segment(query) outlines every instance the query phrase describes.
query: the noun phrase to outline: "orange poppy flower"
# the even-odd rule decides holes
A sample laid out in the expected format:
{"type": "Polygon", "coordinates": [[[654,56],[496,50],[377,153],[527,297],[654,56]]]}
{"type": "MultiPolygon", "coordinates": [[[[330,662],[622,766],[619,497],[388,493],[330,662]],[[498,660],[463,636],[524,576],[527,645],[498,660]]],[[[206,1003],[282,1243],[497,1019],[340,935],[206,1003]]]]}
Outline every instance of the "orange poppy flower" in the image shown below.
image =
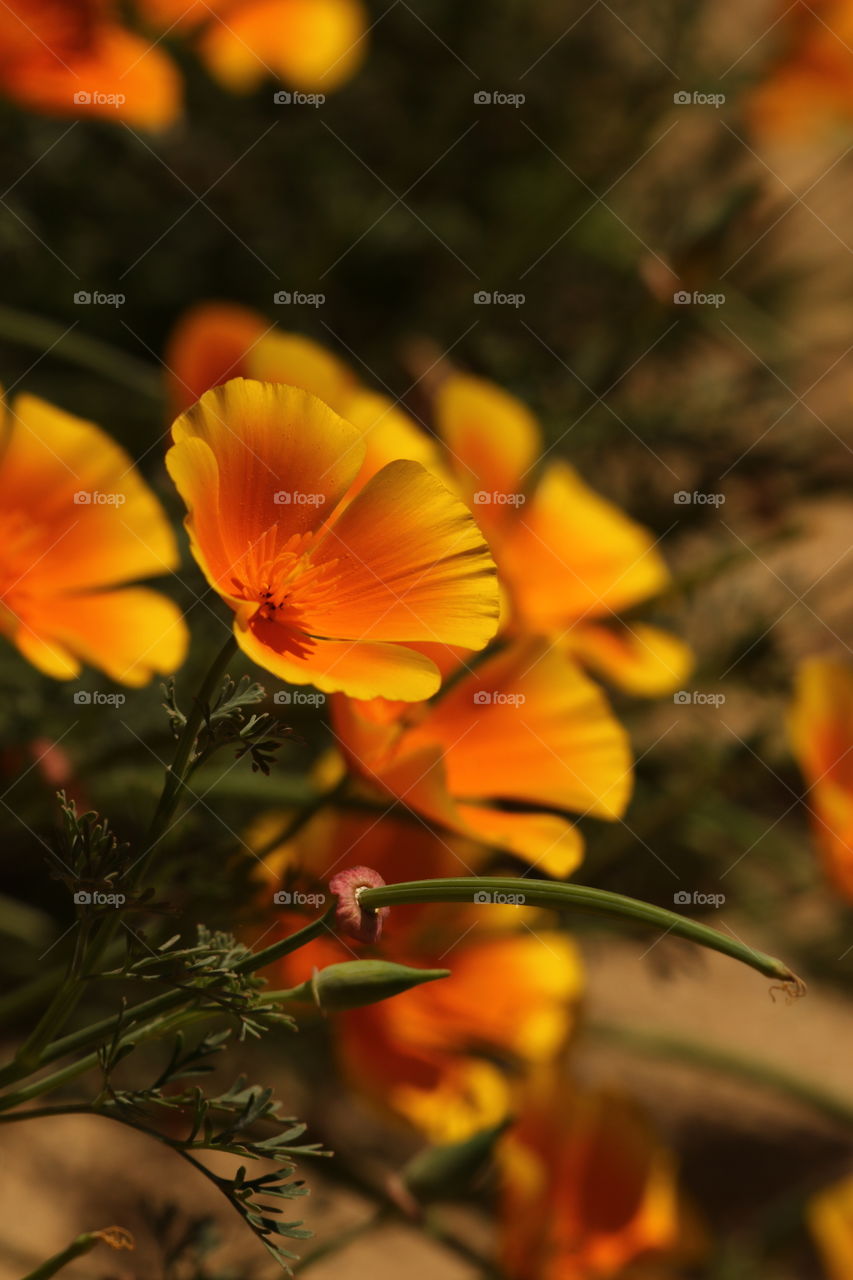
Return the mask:
{"type": "Polygon", "coordinates": [[[107,0],[9,0],[0,7],[0,87],[5,94],[25,106],[53,114],[120,118],[144,128],[157,130],[168,126],[181,112],[181,84],[177,70],[159,45],[121,26],[119,6],[107,0]]]}
{"type": "Polygon", "coordinates": [[[269,76],[276,76],[299,91],[329,93],[353,76],[363,60],[367,27],[366,12],[360,0],[171,0],[140,0],[140,6],[151,21],[165,28],[189,33],[202,59],[222,85],[233,92],[249,92],[269,76]]]}
{"type": "Polygon", "coordinates": [[[173,672],[183,660],[188,632],[177,606],[155,591],[123,584],[177,568],[178,554],[173,533],[159,502],[135,470],[131,458],[99,428],[31,396],[22,394],[5,413],[0,450],[2,552],[0,574],[0,627],[29,661],[50,676],[66,680],[79,674],[82,662],[91,664],[125,685],[142,685],[155,673],[173,672]]]}
{"type": "Polygon", "coordinates": [[[806,3],[784,1],[775,28],[783,43],[779,56],[767,74],[747,98],[748,113],[754,131],[767,140],[783,139],[804,142],[850,124],[853,119],[853,64],[849,55],[853,37],[853,4],[848,0],[810,0],[806,3]]]}
{"type": "MultiPolygon", "coordinates": [[[[487,908],[473,904],[442,906],[420,904],[390,911],[375,953],[418,967],[448,967],[452,977],[414,989],[383,1003],[335,1016],[335,1046],[350,1081],[368,1097],[410,1122],[434,1141],[455,1141],[503,1117],[509,1109],[517,1073],[558,1053],[570,1032],[582,983],[580,961],[572,942],[550,925],[540,928],[538,914],[522,907],[492,905],[487,908]]],[[[472,847],[450,845],[418,825],[356,812],[321,813],[292,843],[263,858],[270,878],[270,897],[280,884],[293,886],[295,875],[328,883],[330,873],[365,862],[389,881],[403,877],[430,878],[467,872],[479,853],[472,847]]],[[[281,980],[290,985],[311,976],[314,967],[352,958],[352,947],[331,935],[282,960],[281,980]]],[[[282,818],[268,817],[253,834],[254,842],[266,842],[282,818]]],[[[284,933],[294,922],[284,917],[280,926],[284,933]]]]}
{"type": "Polygon", "coordinates": [[[437,654],[445,673],[454,664],[460,672],[435,702],[406,710],[381,701],[359,703],[339,697],[332,701],[333,723],[341,749],[354,774],[385,795],[400,800],[427,820],[466,837],[506,850],[561,878],[572,873],[582,857],[583,841],[567,813],[586,814],[609,820],[619,818],[627,806],[632,784],[632,762],[627,736],[610,711],[602,691],[574,663],[542,641],[518,641],[463,673],[454,654],[437,654]]]}
{"type": "Polygon", "coordinates": [[[811,1197],[806,1214],[810,1231],[820,1254],[828,1280],[848,1280],[853,1273],[853,1176],[848,1176],[811,1197]]]}
{"type": "Polygon", "coordinates": [[[430,473],[416,463],[401,460],[382,469],[345,508],[340,505],[361,466],[364,450],[359,432],[318,399],[298,387],[236,379],[207,393],[175,422],[167,466],[189,510],[187,522],[193,552],[207,579],[235,611],[235,635],[247,656],[283,679],[367,699],[383,695],[408,701],[432,696],[441,682],[436,664],[404,642],[438,641],[478,649],[488,641],[497,626],[497,594],[493,561],[468,511],[430,473]]]}
{"type": "Polygon", "coordinates": [[[630,1099],[613,1092],[579,1090],[552,1068],[546,1068],[529,1082],[516,1115],[520,1118],[499,1145],[499,1165],[502,1176],[502,1264],[511,1280],[614,1280],[635,1264],[651,1263],[654,1277],[674,1274],[668,1269],[698,1252],[695,1228],[689,1224],[678,1194],[674,1156],[660,1143],[640,1109],[630,1099]]]}
{"type": "Polygon", "coordinates": [[[794,702],[789,715],[789,733],[794,753],[809,788],[808,795],[814,835],[827,876],[838,891],[853,903],[853,669],[841,663],[815,657],[803,663],[797,673],[794,702]]]}

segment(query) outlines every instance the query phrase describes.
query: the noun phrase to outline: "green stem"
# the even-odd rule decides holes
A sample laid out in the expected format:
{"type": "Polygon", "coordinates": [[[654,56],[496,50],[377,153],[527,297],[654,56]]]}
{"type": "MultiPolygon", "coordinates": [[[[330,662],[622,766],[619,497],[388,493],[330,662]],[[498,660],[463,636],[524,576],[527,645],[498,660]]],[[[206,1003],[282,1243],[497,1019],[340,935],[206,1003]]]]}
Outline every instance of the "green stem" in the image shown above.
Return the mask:
{"type": "Polygon", "coordinates": [[[578,885],[521,878],[499,877],[461,877],[448,879],[405,882],[361,890],[358,896],[362,907],[373,909],[403,904],[431,902],[485,902],[496,899],[530,906],[597,914],[658,928],[666,934],[682,938],[740,961],[767,977],[778,979],[793,994],[803,994],[806,986],[781,960],[751,948],[737,939],[663,908],[608,891],[578,885]]]}
{"type": "Polygon", "coordinates": [[[85,369],[156,401],[162,401],[164,393],[162,378],[156,369],[115,347],[56,322],[6,306],[0,306],[0,336],[16,344],[45,353],[49,351],[85,369]]]}
{"type": "Polygon", "coordinates": [[[38,1266],[26,1275],[22,1280],[44,1280],[55,1275],[71,1262],[88,1253],[104,1240],[99,1233],[86,1233],[79,1236],[64,1249],[38,1266]]]}
{"type": "MultiPolygon", "coordinates": [[[[117,1030],[133,1031],[138,1040],[161,1031],[160,1018],[190,1002],[194,1004],[187,1013],[196,1013],[195,1001],[204,999],[204,991],[192,993],[179,989],[163,993],[121,1014],[112,1016],[66,1036],[47,1046],[34,1069],[23,1070],[17,1060],[0,1073],[0,1085],[10,1084],[59,1058],[75,1052],[80,1053],[109,1042],[117,1030]]],[[[320,936],[327,929],[327,922],[333,913],[331,909],[288,937],[246,957],[235,966],[234,972],[249,974],[275,962],[320,936]]],[[[98,1064],[98,1052],[92,1052],[64,1068],[15,1092],[0,1096],[0,1111],[8,1110],[34,1098],[50,1092],[98,1064]]],[[[276,993],[282,1000],[289,993],[276,993]]]]}
{"type": "Polygon", "coordinates": [[[828,1092],[819,1084],[800,1078],[770,1064],[700,1042],[685,1040],[670,1034],[592,1020],[584,1029],[594,1037],[650,1056],[680,1061],[700,1069],[734,1076],[766,1089],[772,1089],[848,1126],[853,1128],[853,1102],[828,1092]]]}

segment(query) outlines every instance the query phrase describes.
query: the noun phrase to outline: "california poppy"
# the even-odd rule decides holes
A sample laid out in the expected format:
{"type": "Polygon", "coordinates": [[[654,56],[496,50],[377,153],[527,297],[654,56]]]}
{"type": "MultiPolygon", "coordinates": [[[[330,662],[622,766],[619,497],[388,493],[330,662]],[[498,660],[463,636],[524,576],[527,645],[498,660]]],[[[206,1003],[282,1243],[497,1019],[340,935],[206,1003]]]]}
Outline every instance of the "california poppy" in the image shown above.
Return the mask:
{"type": "Polygon", "coordinates": [[[127,29],[121,22],[120,7],[109,0],[9,0],[0,7],[0,90],[24,106],[55,114],[120,118],[147,129],[161,129],[177,118],[182,104],[179,72],[159,44],[127,29]]]}
{"type": "Polygon", "coordinates": [[[187,628],[176,605],[152,589],[124,585],[131,581],[173,570],[179,562],[175,538],[160,504],[133,466],[131,458],[99,428],[30,395],[19,395],[5,413],[0,461],[2,546],[0,588],[0,627],[25,657],[46,674],[61,679],[73,678],[87,662],[122,684],[143,685],[155,672],[170,673],[182,663],[187,641],[187,628]]]}
{"type": "Polygon", "coordinates": [[[833,131],[850,127],[853,117],[853,62],[850,51],[853,40],[853,4],[848,0],[810,0],[806,3],[786,0],[773,27],[775,37],[781,45],[777,56],[746,99],[747,113],[754,131],[766,140],[810,142],[821,135],[831,135],[833,131]]]}
{"type": "Polygon", "coordinates": [[[849,1176],[824,1189],[812,1197],[807,1208],[807,1219],[811,1234],[819,1251],[828,1280],[847,1280],[853,1273],[853,1176],[849,1176]]]}
{"type": "Polygon", "coordinates": [[[421,465],[404,460],[387,465],[345,506],[340,505],[360,468],[365,449],[358,431],[321,401],[299,388],[236,378],[204,394],[198,403],[175,421],[167,466],[187,506],[192,551],[209,581],[235,611],[235,638],[250,658],[283,679],[363,698],[382,696],[414,701],[434,694],[441,680],[434,662],[404,642],[438,641],[476,649],[485,645],[496,629],[498,605],[494,566],[483,539],[465,507],[421,465]]]}
{"type": "Polygon", "coordinates": [[[814,657],[803,663],[797,674],[794,700],[789,717],[789,733],[795,755],[809,788],[807,796],[812,816],[812,827],[826,873],[832,883],[848,900],[853,901],[853,670],[843,663],[814,657]]]}
{"type": "Polygon", "coordinates": [[[456,668],[453,678],[435,702],[404,709],[380,700],[367,703],[336,697],[332,704],[333,727],[352,772],[382,794],[396,798],[429,821],[467,837],[509,851],[553,875],[566,876],[578,866],[584,843],[569,814],[585,814],[612,820],[623,815],[632,787],[632,761],[627,735],[615,719],[600,688],[571,660],[540,641],[519,641],[467,670],[455,654],[433,652],[446,674],[456,668]]]}

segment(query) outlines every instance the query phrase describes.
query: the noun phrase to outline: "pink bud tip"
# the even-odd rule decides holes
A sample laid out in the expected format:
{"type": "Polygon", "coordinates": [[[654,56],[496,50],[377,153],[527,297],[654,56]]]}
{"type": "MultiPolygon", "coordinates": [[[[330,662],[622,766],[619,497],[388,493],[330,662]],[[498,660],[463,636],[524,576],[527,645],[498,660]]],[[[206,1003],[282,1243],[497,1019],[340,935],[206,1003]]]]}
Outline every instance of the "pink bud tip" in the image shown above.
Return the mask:
{"type": "Polygon", "coordinates": [[[363,907],[359,901],[359,890],[384,886],[385,882],[377,872],[365,866],[359,866],[339,872],[329,882],[330,891],[337,897],[336,919],[342,930],[350,936],[363,942],[376,943],[381,935],[384,919],[390,908],[384,907],[373,910],[363,907]]]}

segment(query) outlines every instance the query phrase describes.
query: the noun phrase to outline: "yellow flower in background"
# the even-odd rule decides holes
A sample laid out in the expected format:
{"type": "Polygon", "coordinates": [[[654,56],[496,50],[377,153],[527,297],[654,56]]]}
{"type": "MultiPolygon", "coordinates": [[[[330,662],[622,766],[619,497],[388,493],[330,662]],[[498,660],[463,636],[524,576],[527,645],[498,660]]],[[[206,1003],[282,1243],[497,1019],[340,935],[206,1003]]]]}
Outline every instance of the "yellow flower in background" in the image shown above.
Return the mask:
{"type": "Polygon", "coordinates": [[[136,470],[131,457],[98,427],[32,396],[20,395],[4,412],[0,462],[0,629],[29,661],[46,674],[63,680],[79,675],[83,663],[99,668],[114,680],[127,685],[142,685],[155,673],[172,673],[184,659],[188,630],[176,605],[154,590],[124,584],[176,569],[179,561],[175,538],[162,507],[136,470]]]}
{"type": "Polygon", "coordinates": [[[182,92],[179,73],[164,50],[155,42],[124,27],[121,7],[107,0],[9,0],[0,5],[0,92],[26,107],[51,114],[121,119],[146,129],[159,130],[173,122],[180,113],[182,92]]]}
{"type": "Polygon", "coordinates": [[[436,654],[444,674],[453,676],[435,701],[408,709],[379,701],[364,703],[335,697],[331,717],[338,741],[352,772],[382,794],[399,800],[429,821],[474,840],[503,849],[535,865],[539,871],[561,877],[572,874],[582,858],[583,840],[569,814],[583,814],[614,821],[625,812],[632,788],[632,760],[627,735],[613,715],[600,688],[583,674],[576,664],[541,641],[519,641],[467,670],[455,654],[436,654]]]}
{"type": "Polygon", "coordinates": [[[227,90],[240,93],[251,91],[267,78],[277,77],[298,91],[329,93],[354,75],[364,58],[367,27],[366,12],[360,0],[139,0],[139,9],[157,26],[186,35],[212,74],[227,90]]]}
{"type": "Polygon", "coordinates": [[[849,131],[853,118],[853,67],[850,50],[853,40],[853,4],[848,0],[795,0],[778,6],[780,10],[774,33],[781,46],[779,54],[768,72],[747,97],[748,116],[755,132],[768,141],[790,141],[806,143],[841,129],[849,131]]]}
{"type": "MultiPolygon", "coordinates": [[[[389,912],[376,954],[417,967],[449,967],[453,975],[378,1004],[334,1016],[335,1048],[349,1081],[374,1102],[402,1117],[433,1141],[454,1141],[502,1118],[511,1107],[518,1074],[560,1052],[572,1030],[582,987],[581,961],[572,942],[528,908],[509,906],[481,907],[473,903],[439,907],[421,904],[389,912]]],[[[331,874],[364,862],[386,879],[442,877],[469,871],[483,853],[461,842],[448,843],[418,823],[361,812],[322,812],[289,844],[264,855],[270,901],[281,885],[327,883],[331,874]]],[[[288,986],[311,976],[314,967],[352,958],[352,951],[331,933],[281,961],[281,982],[288,986]]],[[[256,846],[267,845],[288,819],[268,814],[251,836],[256,846]]],[[[293,928],[295,918],[282,913],[281,935],[293,928]]]]}
{"type": "Polygon", "coordinates": [[[517,1122],[499,1144],[498,1159],[502,1185],[501,1263],[510,1280],[613,1280],[624,1275],[672,1277],[678,1264],[694,1259],[701,1249],[697,1229],[690,1221],[679,1196],[674,1155],[660,1142],[638,1105],[618,1092],[580,1089],[555,1067],[533,1074],[516,1103],[517,1122]]]}
{"type": "Polygon", "coordinates": [[[405,643],[434,642],[476,649],[485,646],[497,627],[498,602],[494,566],[485,543],[466,508],[421,465],[401,460],[383,468],[345,507],[341,504],[360,469],[365,451],[359,432],[320,400],[299,388],[236,378],[202,396],[199,402],[175,421],[167,466],[186,504],[192,550],[207,579],[235,611],[235,636],[247,656],[283,679],[367,699],[382,696],[409,701],[430,697],[440,686],[439,670],[430,658],[405,643]]]}
{"type": "Polygon", "coordinates": [[[821,1257],[828,1280],[848,1280],[853,1274],[853,1174],[826,1188],[810,1199],[806,1215],[809,1228],[821,1257]]]}
{"type": "Polygon", "coordinates": [[[826,874],[836,889],[853,902],[853,669],[848,665],[827,659],[813,658],[801,664],[796,677],[794,701],[789,714],[789,734],[795,756],[809,788],[807,798],[811,811],[814,836],[826,874]]]}

